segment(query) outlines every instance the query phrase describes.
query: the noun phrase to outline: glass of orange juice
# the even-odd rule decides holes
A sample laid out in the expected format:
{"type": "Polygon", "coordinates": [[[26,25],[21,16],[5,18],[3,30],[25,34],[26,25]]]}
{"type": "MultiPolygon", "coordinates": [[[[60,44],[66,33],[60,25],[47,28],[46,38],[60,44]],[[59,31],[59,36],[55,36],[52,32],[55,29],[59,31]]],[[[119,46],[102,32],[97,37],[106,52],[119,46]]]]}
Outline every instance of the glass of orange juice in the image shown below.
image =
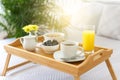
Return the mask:
{"type": "Polygon", "coordinates": [[[94,48],[95,34],[95,26],[93,25],[85,25],[84,27],[83,25],[82,38],[82,42],[85,55],[87,57],[89,54],[94,53],[94,48]]]}

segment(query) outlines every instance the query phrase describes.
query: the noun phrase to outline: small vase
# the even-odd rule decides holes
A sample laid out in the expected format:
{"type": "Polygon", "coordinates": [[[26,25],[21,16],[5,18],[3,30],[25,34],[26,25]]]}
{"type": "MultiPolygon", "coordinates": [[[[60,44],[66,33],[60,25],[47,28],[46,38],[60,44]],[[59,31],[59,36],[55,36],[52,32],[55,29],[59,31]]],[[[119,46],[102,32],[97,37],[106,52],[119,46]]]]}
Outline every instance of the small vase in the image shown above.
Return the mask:
{"type": "Polygon", "coordinates": [[[36,43],[37,45],[37,39],[36,41],[37,37],[32,35],[31,36],[29,35],[27,36],[25,36],[20,38],[20,42],[22,43],[23,48],[29,51],[35,51],[36,43]]]}
{"type": "Polygon", "coordinates": [[[34,31],[30,31],[29,34],[29,36],[35,36],[36,34],[36,32],[34,31]]]}

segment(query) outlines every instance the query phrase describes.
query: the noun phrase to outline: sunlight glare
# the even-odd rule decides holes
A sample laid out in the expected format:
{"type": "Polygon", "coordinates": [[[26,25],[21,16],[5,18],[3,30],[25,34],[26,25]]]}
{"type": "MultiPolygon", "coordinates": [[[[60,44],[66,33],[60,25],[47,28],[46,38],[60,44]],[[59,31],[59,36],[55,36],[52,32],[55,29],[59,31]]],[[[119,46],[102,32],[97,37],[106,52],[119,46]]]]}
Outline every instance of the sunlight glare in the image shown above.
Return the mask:
{"type": "Polygon", "coordinates": [[[80,6],[81,1],[79,0],[58,0],[56,1],[59,6],[63,9],[65,15],[66,14],[70,16],[72,16],[76,14],[76,12],[80,9],[78,9],[80,6]]]}

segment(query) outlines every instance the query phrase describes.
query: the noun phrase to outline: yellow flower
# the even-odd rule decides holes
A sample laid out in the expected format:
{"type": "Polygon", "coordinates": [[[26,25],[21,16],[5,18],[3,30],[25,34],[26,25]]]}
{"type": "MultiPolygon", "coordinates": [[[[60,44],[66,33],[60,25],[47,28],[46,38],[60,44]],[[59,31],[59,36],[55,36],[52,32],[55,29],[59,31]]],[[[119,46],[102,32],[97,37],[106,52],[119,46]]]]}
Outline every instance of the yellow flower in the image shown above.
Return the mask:
{"type": "Polygon", "coordinates": [[[26,32],[28,33],[32,31],[37,31],[38,30],[38,26],[36,25],[26,25],[28,26],[24,26],[22,29],[26,32]]]}
{"type": "Polygon", "coordinates": [[[36,25],[29,25],[32,31],[37,31],[38,30],[38,26],[36,25]]]}

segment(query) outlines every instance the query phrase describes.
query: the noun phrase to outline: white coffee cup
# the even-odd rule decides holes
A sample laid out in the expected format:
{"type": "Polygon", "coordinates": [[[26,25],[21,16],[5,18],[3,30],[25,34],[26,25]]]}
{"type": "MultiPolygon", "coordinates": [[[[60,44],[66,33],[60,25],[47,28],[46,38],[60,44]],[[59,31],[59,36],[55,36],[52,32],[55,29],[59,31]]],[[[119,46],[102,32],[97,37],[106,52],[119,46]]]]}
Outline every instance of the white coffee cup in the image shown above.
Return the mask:
{"type": "Polygon", "coordinates": [[[61,52],[63,53],[63,57],[66,58],[71,58],[75,56],[76,56],[77,51],[79,47],[78,44],[78,42],[72,41],[63,41],[65,42],[61,42],[60,47],[61,52]]]}

